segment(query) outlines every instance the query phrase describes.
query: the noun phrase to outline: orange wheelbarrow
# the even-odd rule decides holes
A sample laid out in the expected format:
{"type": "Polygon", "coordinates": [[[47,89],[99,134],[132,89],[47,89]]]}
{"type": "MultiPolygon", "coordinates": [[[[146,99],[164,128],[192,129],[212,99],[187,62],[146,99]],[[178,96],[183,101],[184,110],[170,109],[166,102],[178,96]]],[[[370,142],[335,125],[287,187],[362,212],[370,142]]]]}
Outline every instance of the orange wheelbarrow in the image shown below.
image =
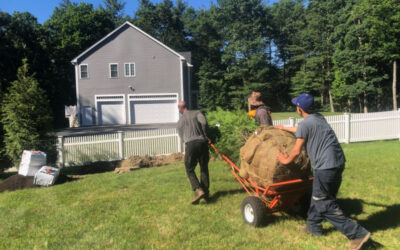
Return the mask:
{"type": "Polygon", "coordinates": [[[313,177],[306,179],[298,179],[282,182],[272,184],[265,187],[261,187],[257,185],[249,178],[242,178],[239,174],[239,168],[227,157],[219,152],[213,144],[209,143],[213,149],[222,159],[224,163],[228,166],[235,177],[249,195],[243,200],[241,208],[243,218],[245,222],[255,227],[261,226],[264,222],[267,215],[276,212],[283,212],[291,210],[304,213],[308,210],[310,200],[313,177]]]}

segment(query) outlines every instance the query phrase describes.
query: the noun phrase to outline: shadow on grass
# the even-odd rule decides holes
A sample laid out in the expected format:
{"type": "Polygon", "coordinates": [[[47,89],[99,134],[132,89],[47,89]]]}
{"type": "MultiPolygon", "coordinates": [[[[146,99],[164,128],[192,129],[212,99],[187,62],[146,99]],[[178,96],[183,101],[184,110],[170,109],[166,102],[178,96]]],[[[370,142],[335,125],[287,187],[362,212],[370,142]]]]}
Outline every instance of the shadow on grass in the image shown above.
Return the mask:
{"type": "Polygon", "coordinates": [[[371,232],[375,232],[388,229],[393,228],[400,226],[400,220],[394,218],[400,218],[400,204],[389,205],[380,204],[376,203],[366,202],[360,199],[338,199],[339,206],[343,209],[344,213],[351,217],[361,214],[363,210],[363,205],[367,205],[380,207],[384,208],[384,209],[368,216],[366,219],[356,221],[361,225],[366,228],[371,232]]]}
{"type": "Polygon", "coordinates": [[[231,195],[239,193],[244,193],[244,191],[241,187],[240,189],[229,190],[223,191],[218,191],[212,194],[209,198],[207,202],[208,203],[215,203],[217,202],[219,198],[229,195],[231,195]]]}
{"type": "Polygon", "coordinates": [[[66,175],[80,175],[95,174],[113,171],[117,166],[119,162],[96,162],[82,166],[74,166],[64,167],[60,172],[66,175]]]}

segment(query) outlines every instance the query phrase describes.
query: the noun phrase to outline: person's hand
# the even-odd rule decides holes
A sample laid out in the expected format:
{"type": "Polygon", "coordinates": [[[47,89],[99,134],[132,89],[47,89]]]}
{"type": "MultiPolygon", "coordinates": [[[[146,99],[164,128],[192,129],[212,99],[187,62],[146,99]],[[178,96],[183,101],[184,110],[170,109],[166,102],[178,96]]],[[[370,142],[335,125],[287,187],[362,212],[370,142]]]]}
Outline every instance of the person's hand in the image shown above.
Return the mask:
{"type": "Polygon", "coordinates": [[[279,153],[278,154],[276,158],[279,162],[285,165],[287,165],[289,162],[290,164],[289,160],[289,156],[287,154],[279,153]]]}

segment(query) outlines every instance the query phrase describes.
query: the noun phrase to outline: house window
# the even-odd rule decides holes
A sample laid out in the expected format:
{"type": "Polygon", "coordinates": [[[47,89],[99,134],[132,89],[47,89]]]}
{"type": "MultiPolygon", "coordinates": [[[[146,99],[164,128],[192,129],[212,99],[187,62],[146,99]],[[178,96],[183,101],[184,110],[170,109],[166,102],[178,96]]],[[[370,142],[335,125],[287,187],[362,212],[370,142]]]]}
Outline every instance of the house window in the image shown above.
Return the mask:
{"type": "Polygon", "coordinates": [[[81,79],[85,79],[88,78],[88,65],[86,64],[82,65],[80,65],[80,77],[81,79]]]}
{"type": "Polygon", "coordinates": [[[113,78],[118,78],[118,64],[116,64],[112,63],[111,65],[110,63],[110,77],[113,78]]]}
{"type": "Polygon", "coordinates": [[[134,77],[135,75],[135,63],[125,63],[125,77],[134,77]]]}

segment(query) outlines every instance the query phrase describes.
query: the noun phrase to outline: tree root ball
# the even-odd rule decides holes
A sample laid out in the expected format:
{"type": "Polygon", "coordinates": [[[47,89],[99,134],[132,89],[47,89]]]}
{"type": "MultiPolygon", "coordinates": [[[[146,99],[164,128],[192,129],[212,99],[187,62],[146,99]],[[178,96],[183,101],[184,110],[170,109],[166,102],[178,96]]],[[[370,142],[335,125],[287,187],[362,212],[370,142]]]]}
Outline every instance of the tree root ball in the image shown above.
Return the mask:
{"type": "Polygon", "coordinates": [[[245,144],[240,150],[241,163],[239,175],[244,178],[250,178],[256,185],[264,187],[273,183],[281,182],[300,178],[305,179],[311,176],[311,164],[304,148],[301,151],[300,155],[291,163],[287,165],[283,165],[276,160],[278,153],[285,153],[289,155],[295,144],[296,140],[295,134],[289,132],[280,130],[272,127],[267,127],[262,125],[248,139],[245,144]]]}

